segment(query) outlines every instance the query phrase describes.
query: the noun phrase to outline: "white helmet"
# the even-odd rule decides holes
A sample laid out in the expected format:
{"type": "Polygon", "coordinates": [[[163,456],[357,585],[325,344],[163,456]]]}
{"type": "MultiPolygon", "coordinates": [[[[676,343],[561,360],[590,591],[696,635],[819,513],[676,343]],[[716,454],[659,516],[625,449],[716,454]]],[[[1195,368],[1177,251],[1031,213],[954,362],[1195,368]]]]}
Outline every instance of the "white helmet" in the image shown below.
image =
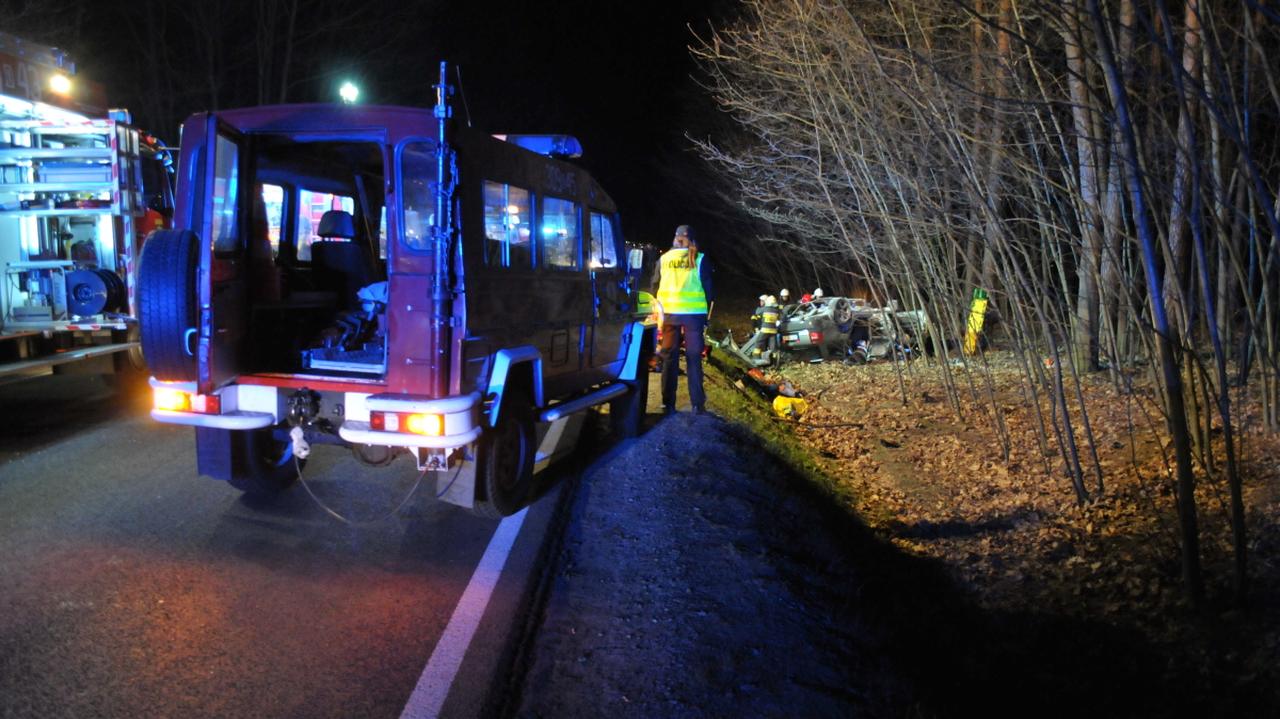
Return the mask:
{"type": "Polygon", "coordinates": [[[768,296],[768,295],[763,294],[758,297],[759,302],[763,303],[767,300],[768,296]]]}
{"type": "Polygon", "coordinates": [[[771,295],[766,297],[765,302],[766,306],[775,306],[777,303],[777,298],[771,295]]]}
{"type": "Polygon", "coordinates": [[[784,301],[790,297],[789,289],[783,288],[780,292],[780,296],[784,301]]]}
{"type": "Polygon", "coordinates": [[[823,290],[820,288],[816,288],[813,293],[813,298],[820,298],[824,296],[823,290]]]}

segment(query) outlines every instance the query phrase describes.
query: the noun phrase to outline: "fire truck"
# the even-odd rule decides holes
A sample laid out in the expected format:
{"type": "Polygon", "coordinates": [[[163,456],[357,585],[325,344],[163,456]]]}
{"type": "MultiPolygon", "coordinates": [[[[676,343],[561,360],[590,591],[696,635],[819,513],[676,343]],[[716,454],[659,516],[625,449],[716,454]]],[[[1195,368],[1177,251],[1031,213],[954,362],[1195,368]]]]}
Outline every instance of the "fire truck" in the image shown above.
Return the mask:
{"type": "Polygon", "coordinates": [[[53,373],[109,373],[142,366],[136,315],[135,268],[144,237],[164,224],[173,207],[168,154],[159,141],[130,124],[127,111],[113,110],[100,117],[93,86],[78,87],[74,65],[63,52],[0,33],[0,383],[53,373]]]}

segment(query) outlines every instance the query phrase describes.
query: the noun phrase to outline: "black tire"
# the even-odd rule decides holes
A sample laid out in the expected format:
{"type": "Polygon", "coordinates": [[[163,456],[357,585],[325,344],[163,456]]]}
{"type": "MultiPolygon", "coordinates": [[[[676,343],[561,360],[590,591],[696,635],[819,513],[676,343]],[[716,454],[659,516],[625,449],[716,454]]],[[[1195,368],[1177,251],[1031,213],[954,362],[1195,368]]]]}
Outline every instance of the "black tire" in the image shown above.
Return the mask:
{"type": "Polygon", "coordinates": [[[831,309],[831,316],[840,332],[847,335],[852,329],[854,321],[854,308],[852,303],[847,299],[841,298],[836,300],[831,309]]]}
{"type": "Polygon", "coordinates": [[[245,494],[257,499],[271,499],[290,487],[297,480],[299,467],[305,465],[305,460],[295,460],[291,455],[281,464],[289,443],[274,438],[272,429],[242,431],[222,430],[231,432],[232,470],[228,483],[245,494]]]}
{"type": "Polygon", "coordinates": [[[115,368],[116,372],[145,373],[147,366],[140,345],[140,330],[136,325],[129,327],[122,339],[129,342],[139,342],[139,345],[131,349],[116,354],[115,368]]]}
{"type": "Polygon", "coordinates": [[[196,280],[199,257],[199,246],[197,236],[189,230],[160,230],[151,234],[143,248],[138,271],[138,302],[142,349],[147,364],[156,379],[168,381],[191,381],[196,379],[197,368],[193,343],[188,338],[188,332],[196,327],[198,302],[196,280]]]}
{"type": "Polygon", "coordinates": [[[483,433],[477,444],[476,473],[477,491],[483,495],[475,498],[471,513],[486,518],[499,518],[511,515],[528,505],[533,498],[534,482],[533,472],[536,449],[536,439],[532,401],[526,392],[516,391],[504,396],[497,425],[483,433]]]}

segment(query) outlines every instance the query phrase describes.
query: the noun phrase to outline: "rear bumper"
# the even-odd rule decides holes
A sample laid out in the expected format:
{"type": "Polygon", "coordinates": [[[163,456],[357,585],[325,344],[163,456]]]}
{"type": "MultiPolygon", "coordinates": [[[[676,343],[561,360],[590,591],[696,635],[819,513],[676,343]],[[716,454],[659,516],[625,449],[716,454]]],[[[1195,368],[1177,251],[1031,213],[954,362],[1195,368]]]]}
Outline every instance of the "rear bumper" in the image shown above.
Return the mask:
{"type": "MultiPolygon", "coordinates": [[[[388,394],[370,394],[347,392],[342,395],[344,414],[337,433],[344,441],[355,444],[413,448],[449,449],[466,445],[477,440],[484,429],[480,420],[481,398],[479,392],[442,398],[428,398],[410,395],[388,394]],[[372,429],[369,419],[372,411],[403,413],[437,414],[443,418],[443,435],[432,436],[372,429]]],[[[154,420],[165,423],[230,430],[251,430],[272,427],[284,421],[282,401],[275,386],[232,384],[215,391],[221,402],[221,413],[214,414],[154,409],[150,413],[154,420]]],[[[152,379],[151,386],[196,393],[195,383],[179,382],[163,382],[152,379]]]]}
{"type": "Polygon", "coordinates": [[[150,416],[155,420],[166,423],[201,427],[236,430],[248,430],[266,428],[275,424],[274,415],[252,412],[233,412],[215,415],[153,409],[150,416]]]}
{"type": "MultiPolygon", "coordinates": [[[[222,413],[210,414],[182,411],[152,409],[150,414],[155,421],[172,424],[231,430],[250,430],[270,427],[278,422],[274,412],[266,410],[268,399],[273,409],[275,400],[273,387],[269,398],[256,388],[233,385],[215,393],[222,401],[222,413]]],[[[197,390],[195,382],[163,382],[151,377],[149,381],[151,388],[166,388],[194,394],[197,390]]]]}
{"type": "Polygon", "coordinates": [[[339,429],[339,436],[347,442],[383,446],[449,449],[466,445],[478,439],[483,429],[478,420],[479,416],[480,396],[477,391],[469,394],[440,398],[427,398],[404,395],[379,394],[367,396],[364,400],[363,420],[349,414],[339,429]],[[403,413],[437,414],[443,417],[444,434],[437,436],[422,435],[400,432],[391,432],[372,429],[367,419],[368,413],[373,411],[403,413]]]}

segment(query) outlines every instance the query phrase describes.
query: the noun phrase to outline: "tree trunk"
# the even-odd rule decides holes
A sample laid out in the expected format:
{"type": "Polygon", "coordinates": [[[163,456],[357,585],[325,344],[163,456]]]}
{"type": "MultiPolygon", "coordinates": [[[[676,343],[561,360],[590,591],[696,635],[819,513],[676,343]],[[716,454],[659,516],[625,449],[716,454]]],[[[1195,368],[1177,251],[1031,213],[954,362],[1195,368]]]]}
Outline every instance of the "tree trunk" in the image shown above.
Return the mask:
{"type": "Polygon", "coordinates": [[[1176,351],[1162,293],[1163,278],[1158,264],[1155,233],[1149,218],[1136,139],[1129,112],[1127,93],[1117,70],[1105,21],[1097,0],[1087,0],[1100,52],[1100,59],[1112,89],[1117,121],[1122,131],[1127,165],[1127,176],[1144,264],[1144,271],[1150,299],[1156,340],[1164,382],[1167,425],[1174,445],[1177,476],[1177,500],[1181,541],[1183,578],[1188,600],[1193,609],[1199,610],[1204,604],[1204,590],[1199,545],[1198,519],[1194,491],[1195,483],[1182,384],[1176,351]]]}
{"type": "MultiPolygon", "coordinates": [[[[1180,111],[1175,143],[1175,168],[1167,233],[1166,271],[1164,279],[1163,296],[1172,324],[1182,341],[1189,343],[1192,324],[1188,292],[1190,245],[1187,241],[1187,217],[1192,168],[1191,164],[1199,161],[1189,153],[1197,105],[1194,94],[1188,94],[1180,111]]],[[[1185,28],[1181,67],[1184,77],[1195,78],[1200,77],[1200,60],[1201,54],[1198,0],[1187,0],[1184,15],[1185,28]]],[[[1166,17],[1164,25],[1168,51],[1173,54],[1171,22],[1166,17]]]]}
{"type": "Polygon", "coordinates": [[[1077,215],[1081,221],[1082,242],[1077,261],[1077,294],[1074,327],[1075,340],[1073,350],[1077,365],[1091,371],[1098,369],[1099,347],[1099,294],[1098,285],[1102,224],[1099,210],[1098,179],[1098,162],[1094,147],[1098,140],[1087,84],[1087,74],[1080,36],[1079,6],[1072,3],[1064,7],[1068,19],[1062,33],[1068,68],[1067,82],[1070,94],[1076,150],[1078,194],[1077,199],[1077,215]]]}

